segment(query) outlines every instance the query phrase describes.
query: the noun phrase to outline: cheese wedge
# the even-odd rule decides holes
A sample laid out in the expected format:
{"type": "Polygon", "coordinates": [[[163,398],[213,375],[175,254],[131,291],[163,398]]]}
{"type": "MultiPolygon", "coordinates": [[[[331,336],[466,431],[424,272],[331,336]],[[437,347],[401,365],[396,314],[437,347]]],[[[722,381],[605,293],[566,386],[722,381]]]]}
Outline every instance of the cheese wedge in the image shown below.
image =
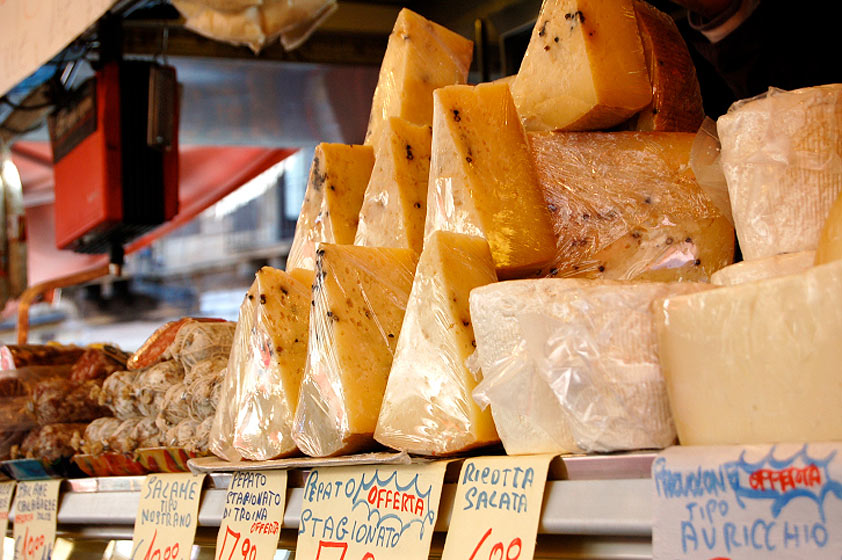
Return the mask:
{"type": "Polygon", "coordinates": [[[413,284],[406,315],[376,428],[375,439],[386,446],[422,455],[446,455],[499,442],[489,410],[482,411],[470,395],[478,381],[465,365],[465,361],[476,348],[468,304],[471,289],[497,281],[488,243],[481,238],[446,232],[436,231],[427,239],[413,284]]]}
{"type": "Polygon", "coordinates": [[[830,210],[820,235],[815,257],[815,265],[823,264],[842,259],[842,193],[840,193],[830,210]]]}
{"type": "Polygon", "coordinates": [[[734,104],[717,122],[721,145],[721,163],[728,185],[737,235],[744,258],[751,260],[782,253],[790,253],[816,249],[821,229],[836,198],[842,190],[842,166],[838,163],[842,155],[842,84],[831,84],[787,92],[774,89],[764,96],[734,104]]]}
{"type": "Polygon", "coordinates": [[[816,255],[815,251],[804,251],[804,252],[784,254],[750,261],[743,261],[726,267],[716,272],[711,276],[710,281],[713,285],[727,286],[740,284],[784,276],[803,272],[812,266],[816,255]]]}
{"type": "Polygon", "coordinates": [[[315,246],[321,242],[353,244],[364,194],[374,163],[374,154],[371,146],[322,143],[316,147],[304,199],[297,223],[294,237],[285,269],[291,271],[297,268],[315,270],[315,246]]]}
{"type": "Polygon", "coordinates": [[[429,175],[432,128],[426,125],[415,125],[396,117],[389,119],[387,127],[374,148],[376,156],[374,168],[363,200],[355,242],[358,246],[408,248],[420,254],[423,244],[424,230],[427,202],[427,186],[429,175]]]}
{"type": "Polygon", "coordinates": [[[734,246],[733,227],[698,185],[688,165],[694,134],[657,132],[577,133],[553,132],[549,133],[530,133],[529,138],[541,187],[553,221],[557,244],[555,260],[541,272],[546,276],[668,281],[684,280],[707,281],[713,272],[733,262],[734,246]]]}
{"type": "Polygon", "coordinates": [[[320,457],[352,452],[373,446],[372,438],[403,319],[417,260],[416,254],[411,249],[375,248],[346,245],[319,244],[311,310],[308,358],[296,413],[293,437],[304,454],[320,457]]]}
{"type": "Polygon", "coordinates": [[[652,302],[667,295],[692,293],[711,288],[707,284],[687,282],[677,283],[630,283],[569,279],[540,279],[502,282],[472,290],[470,304],[483,380],[473,394],[490,403],[495,423],[508,454],[555,452],[601,452],[669,446],[676,437],[659,360],[652,302]]]}
{"type": "Polygon", "coordinates": [[[652,92],[632,0],[548,0],[543,3],[518,74],[512,86],[512,93],[527,130],[594,130],[608,128],[623,122],[651,102],[652,92]]]}
{"type": "Polygon", "coordinates": [[[634,130],[651,131],[674,131],[697,132],[705,116],[700,89],[693,61],[673,18],[643,0],[634,0],[633,5],[642,42],[648,74],[652,88],[652,101],[632,119],[634,130]]]}
{"type": "Polygon", "coordinates": [[[490,83],[476,86],[450,86],[437,90],[434,95],[433,149],[428,190],[428,208],[425,232],[427,240],[436,229],[483,237],[488,240],[498,273],[502,278],[530,274],[553,257],[555,243],[549,213],[539,190],[524,133],[520,123],[507,85],[490,83]]]}
{"type": "Polygon", "coordinates": [[[660,354],[680,442],[684,445],[706,445],[817,441],[837,441],[841,439],[842,381],[839,374],[842,352],[839,334],[842,330],[842,260],[808,269],[803,273],[711,290],[704,293],[667,298],[660,307],[658,329],[660,354]]]}
{"type": "Polygon", "coordinates": [[[466,81],[473,53],[473,42],[405,8],[400,11],[388,41],[373,99],[365,144],[376,145],[378,136],[387,125],[389,117],[399,117],[417,125],[429,125],[432,121],[432,93],[437,88],[466,81]]]}

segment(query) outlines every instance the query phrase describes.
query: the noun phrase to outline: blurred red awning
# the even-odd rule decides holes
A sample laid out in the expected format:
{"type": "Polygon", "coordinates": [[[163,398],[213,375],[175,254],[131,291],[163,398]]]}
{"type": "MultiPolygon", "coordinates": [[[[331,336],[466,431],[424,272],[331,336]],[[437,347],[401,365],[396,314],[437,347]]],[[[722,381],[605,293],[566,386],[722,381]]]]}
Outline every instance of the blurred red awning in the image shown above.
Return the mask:
{"type": "MultiPolygon", "coordinates": [[[[276,149],[256,147],[199,147],[181,146],[180,151],[179,212],[174,219],[132,242],[126,248],[127,255],[143,248],[162,236],[187,223],[203,211],[253,178],[294,153],[297,149],[276,149]]],[[[53,190],[52,155],[49,142],[20,142],[12,147],[13,160],[21,175],[27,219],[28,265],[29,285],[64,276],[106,264],[106,255],[86,255],[56,249],[55,242],[53,190]]]]}

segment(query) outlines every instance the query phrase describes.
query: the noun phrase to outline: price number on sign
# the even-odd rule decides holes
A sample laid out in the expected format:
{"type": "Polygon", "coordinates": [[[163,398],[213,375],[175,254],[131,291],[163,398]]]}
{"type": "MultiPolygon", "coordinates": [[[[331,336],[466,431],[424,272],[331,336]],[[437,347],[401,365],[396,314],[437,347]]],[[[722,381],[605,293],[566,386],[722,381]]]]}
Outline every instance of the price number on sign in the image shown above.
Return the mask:
{"type": "Polygon", "coordinates": [[[44,535],[30,535],[28,526],[22,537],[19,537],[18,542],[21,546],[17,547],[21,550],[24,558],[40,558],[45,559],[50,557],[51,550],[45,546],[46,539],[44,535]],[[40,556],[37,556],[39,552],[40,550],[40,556]]]}
{"type": "Polygon", "coordinates": [[[226,532],[218,555],[217,560],[250,560],[256,560],[257,556],[257,545],[252,543],[248,537],[242,540],[242,544],[240,544],[242,536],[240,532],[233,531],[230,527],[226,527],[226,532]],[[226,557],[225,555],[230,535],[231,545],[230,551],[226,557]]]}
{"type": "MultiPolygon", "coordinates": [[[[490,546],[490,549],[487,556],[488,560],[518,560],[520,556],[522,547],[522,543],[520,537],[515,537],[506,545],[502,542],[498,542],[490,546]]],[[[469,560],[483,560],[484,556],[480,552],[493,532],[490,527],[477,544],[469,560]]]]}
{"type": "MultiPolygon", "coordinates": [[[[345,560],[348,547],[348,542],[319,541],[318,549],[316,555],[316,560],[333,560],[336,554],[338,554],[338,560],[345,560]],[[332,556],[331,552],[335,552],[332,556]],[[323,550],[326,553],[323,555],[323,550]]],[[[374,556],[370,551],[364,554],[361,560],[375,560],[374,556]]]]}
{"type": "MultiPolygon", "coordinates": [[[[144,560],[175,560],[179,554],[179,544],[177,543],[164,547],[159,544],[156,547],[156,542],[158,533],[157,529],[153,532],[153,536],[142,558],[144,560]]],[[[138,547],[142,546],[142,542],[138,547]]]]}

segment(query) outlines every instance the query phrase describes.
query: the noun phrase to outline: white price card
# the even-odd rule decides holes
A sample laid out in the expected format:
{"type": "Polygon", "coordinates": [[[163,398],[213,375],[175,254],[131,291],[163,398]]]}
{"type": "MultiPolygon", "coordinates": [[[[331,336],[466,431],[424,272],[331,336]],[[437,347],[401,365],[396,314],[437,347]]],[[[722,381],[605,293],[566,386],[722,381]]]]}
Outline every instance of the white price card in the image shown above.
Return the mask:
{"type": "Polygon", "coordinates": [[[842,443],[795,444],[689,447],[675,446],[664,451],[653,461],[652,476],[655,488],[655,519],[653,527],[653,555],[656,560],[690,559],[711,560],[793,559],[838,560],[842,557],[842,443]]]}
{"type": "Polygon", "coordinates": [[[284,512],[287,482],[287,472],[282,470],[251,472],[234,472],[227,494],[216,545],[216,560],[270,560],[274,558],[280,535],[284,512]]]}
{"type": "Polygon", "coordinates": [[[447,461],[440,461],[425,464],[389,466],[355,466],[313,469],[305,483],[295,560],[424,560],[428,558],[433,533],[437,518],[442,485],[447,461]]]}
{"type": "Polygon", "coordinates": [[[465,460],[460,473],[453,509],[441,560],[529,560],[533,559],[538,526],[549,465],[554,455],[537,455],[512,457],[478,457],[465,460]]]}
{"type": "Polygon", "coordinates": [[[35,481],[19,482],[16,489],[14,505],[15,515],[13,532],[15,544],[15,560],[46,560],[50,559],[55,540],[59,491],[62,480],[35,481]]]}
{"type": "Polygon", "coordinates": [[[8,481],[6,482],[0,482],[0,560],[3,560],[4,554],[4,548],[2,544],[6,534],[8,526],[8,518],[11,502],[15,487],[15,481],[8,481]]]}
{"type": "Polygon", "coordinates": [[[145,477],[135,521],[132,545],[132,560],[189,560],[191,556],[192,546],[198,521],[198,512],[204,476],[190,473],[173,473],[171,474],[150,474],[145,477]]]}

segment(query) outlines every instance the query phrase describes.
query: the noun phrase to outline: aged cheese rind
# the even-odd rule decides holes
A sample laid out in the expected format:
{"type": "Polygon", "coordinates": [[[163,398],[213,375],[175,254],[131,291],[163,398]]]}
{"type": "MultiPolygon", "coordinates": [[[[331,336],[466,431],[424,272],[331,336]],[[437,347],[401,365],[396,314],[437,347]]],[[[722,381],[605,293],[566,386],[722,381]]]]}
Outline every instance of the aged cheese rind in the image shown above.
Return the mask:
{"type": "Polygon", "coordinates": [[[716,289],[704,293],[667,298],[659,307],[658,331],[660,354],[680,442],[686,445],[707,445],[839,440],[842,436],[842,424],[838,421],[842,406],[842,378],[839,374],[842,352],[839,336],[842,324],[842,260],[808,269],[803,273],[716,289]]]}
{"type": "Polygon", "coordinates": [[[263,267],[258,272],[241,306],[233,344],[210,437],[210,448],[218,455],[233,461],[241,457],[254,460],[264,460],[297,453],[296,445],[291,436],[291,428],[306,357],[312,273],[297,272],[297,277],[270,267],[263,267]]]}
{"type": "Polygon", "coordinates": [[[652,88],[652,101],[633,118],[634,129],[645,131],[674,131],[697,132],[705,116],[700,89],[693,61],[673,18],[643,0],[634,0],[634,9],[644,51],[646,64],[652,88]]]}
{"type": "Polygon", "coordinates": [[[835,199],[842,190],[842,84],[832,84],[790,91],[771,89],[767,95],[734,104],[716,123],[722,145],[721,154],[722,167],[727,181],[737,235],[744,258],[750,260],[778,254],[816,249],[821,229],[835,199]]]}
{"type": "Polygon", "coordinates": [[[540,185],[552,219],[557,242],[554,259],[541,273],[546,276],[665,281],[685,280],[706,281],[713,272],[733,262],[734,246],[734,228],[699,186],[689,166],[689,156],[695,135],[688,133],[649,132],[577,132],[541,132],[528,134],[540,185]]]}
{"type": "Polygon", "coordinates": [[[448,232],[436,231],[427,239],[413,284],[406,315],[376,429],[375,440],[387,446],[422,455],[448,455],[499,441],[489,411],[480,409],[470,395],[478,381],[465,365],[465,361],[475,348],[468,298],[472,289],[496,281],[494,266],[487,242],[481,238],[448,232]]]}
{"type": "Polygon", "coordinates": [[[432,94],[435,89],[452,84],[465,83],[473,54],[473,42],[404,8],[399,14],[389,38],[373,99],[365,144],[374,145],[390,117],[399,117],[418,125],[429,125],[432,121],[432,94]]]}
{"type": "Polygon", "coordinates": [[[287,259],[286,270],[291,271],[299,268],[315,270],[315,252],[317,244],[321,242],[344,244],[352,244],[355,238],[361,205],[374,163],[374,153],[371,146],[322,143],[316,147],[304,199],[297,223],[292,245],[287,259]]]}
{"type": "Polygon", "coordinates": [[[784,254],[750,261],[743,261],[726,267],[714,273],[710,280],[712,284],[722,286],[729,286],[784,276],[803,272],[812,266],[816,255],[815,251],[804,251],[804,252],[784,254]]]}
{"type": "Polygon", "coordinates": [[[415,125],[393,116],[375,146],[375,165],[364,196],[355,241],[358,246],[408,248],[418,253],[422,251],[427,203],[427,188],[430,164],[432,133],[431,127],[426,125],[415,125]]]}
{"type": "Polygon", "coordinates": [[[839,194],[830,210],[827,218],[821,232],[815,256],[815,264],[824,264],[842,259],[842,193],[839,194]]]}
{"type": "Polygon", "coordinates": [[[308,455],[322,457],[361,450],[373,446],[372,437],[380,408],[413,279],[417,257],[411,249],[375,248],[346,245],[320,244],[311,307],[308,356],[294,423],[293,436],[302,452],[308,455]]]}
{"type": "Polygon", "coordinates": [[[538,186],[524,132],[521,126],[507,85],[490,83],[473,86],[449,86],[434,92],[433,150],[430,169],[425,237],[439,230],[483,237],[488,240],[499,276],[506,277],[531,274],[552,258],[555,244],[550,217],[538,186]]]}
{"type": "Polygon", "coordinates": [[[632,0],[551,0],[543,3],[524,58],[512,88],[512,93],[527,130],[596,130],[611,127],[624,121],[646,106],[652,100],[652,92],[634,12],[632,0]]]}
{"type": "Polygon", "coordinates": [[[665,447],[673,442],[675,434],[659,362],[652,301],[673,294],[684,294],[710,289],[705,283],[630,283],[569,279],[540,279],[503,282],[473,290],[470,301],[483,380],[474,393],[489,400],[499,434],[508,453],[583,452],[665,447]]]}

